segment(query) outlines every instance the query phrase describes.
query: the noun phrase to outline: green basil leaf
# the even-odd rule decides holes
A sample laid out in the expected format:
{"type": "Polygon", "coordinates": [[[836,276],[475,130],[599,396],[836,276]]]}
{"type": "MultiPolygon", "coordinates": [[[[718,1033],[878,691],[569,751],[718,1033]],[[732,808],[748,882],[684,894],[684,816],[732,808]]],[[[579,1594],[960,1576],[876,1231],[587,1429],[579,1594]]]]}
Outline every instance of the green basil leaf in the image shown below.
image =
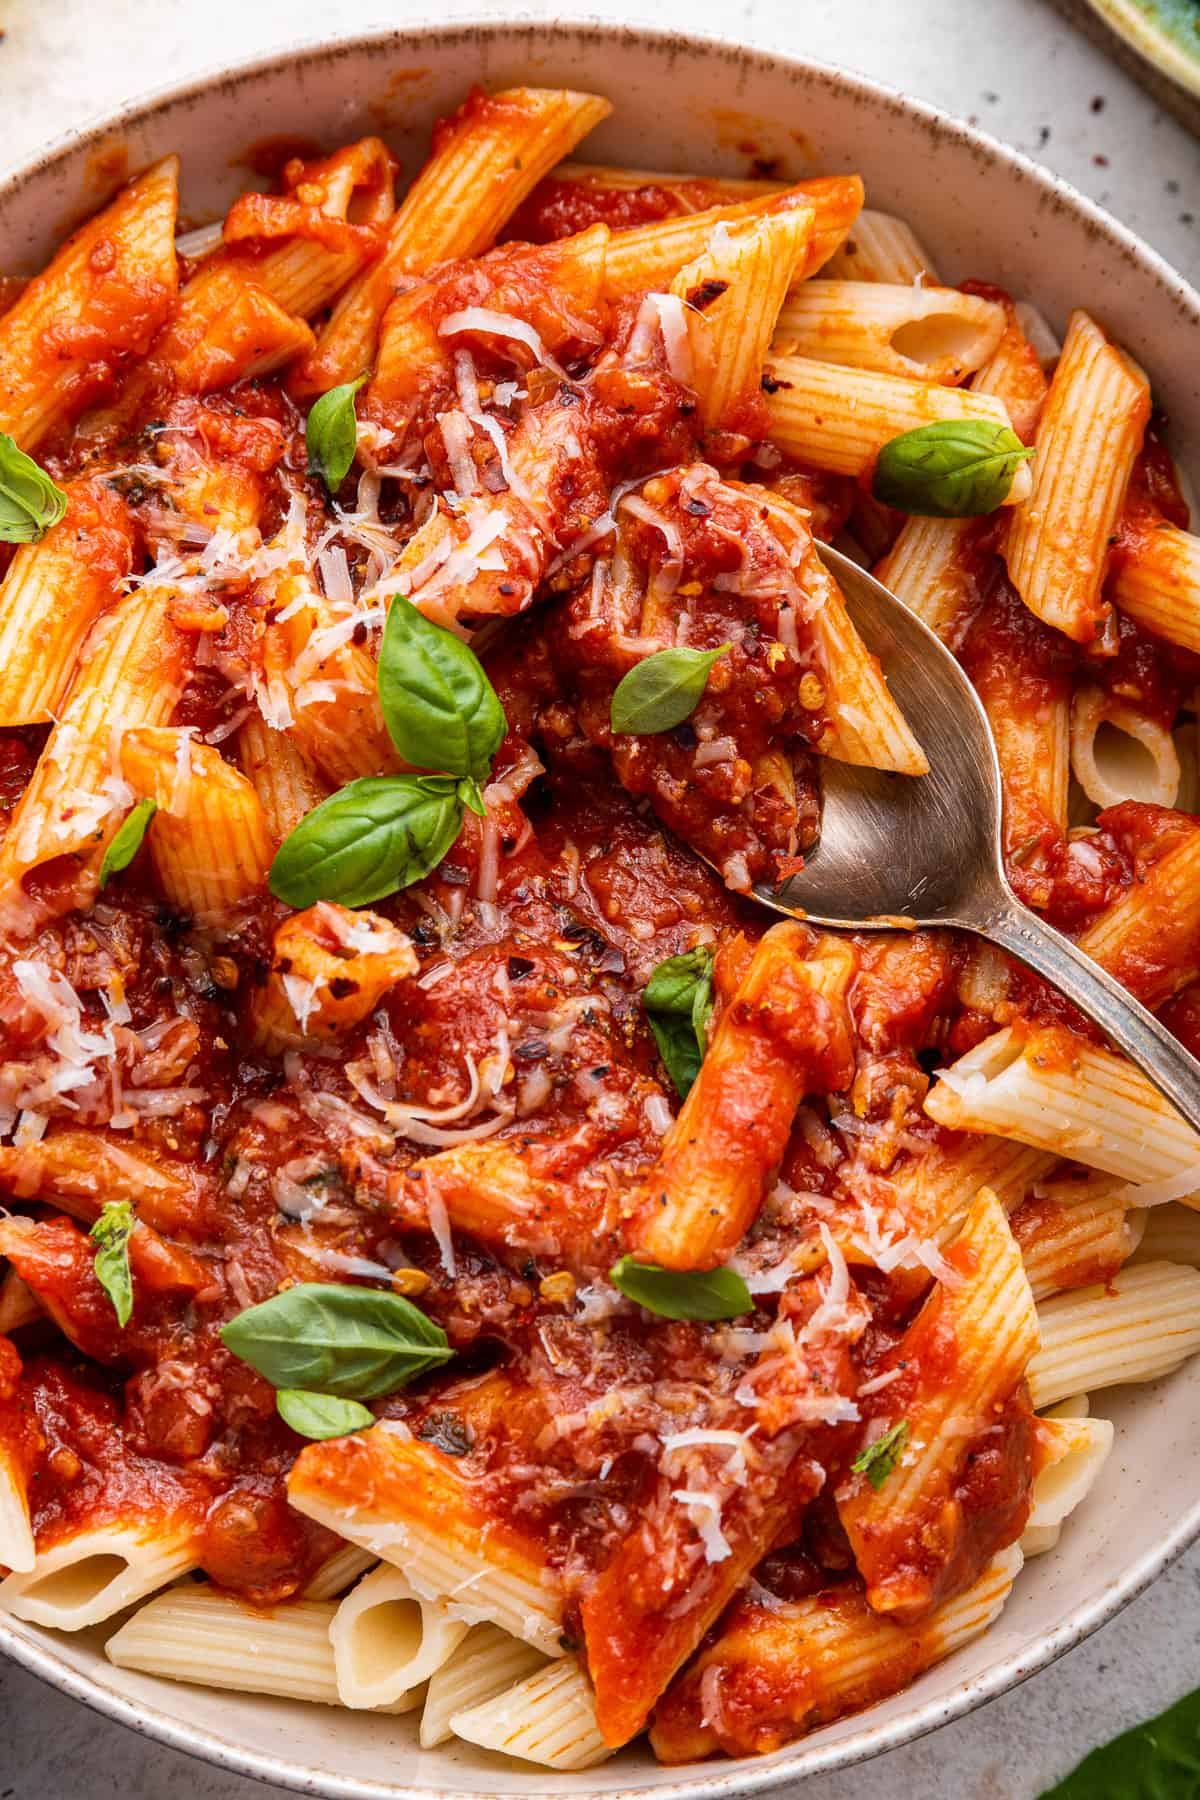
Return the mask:
{"type": "Polygon", "coordinates": [[[355,380],[331,389],[318,398],[309,412],[306,424],[306,444],[308,460],[308,473],[320,475],[330,493],[335,494],[340,487],[354,459],[357,443],[357,424],[354,402],[357,392],[368,378],[365,374],[355,380]]]}
{"type": "Polygon", "coordinates": [[[495,753],[506,733],[507,723],[501,704],[475,653],[451,632],[425,618],[409,600],[397,595],[390,602],[379,658],[377,684],[385,724],[402,758],[420,768],[436,770],[477,783],[486,779],[495,753]]]}
{"type": "Polygon", "coordinates": [[[128,1253],[128,1242],[136,1221],[131,1204],[127,1201],[110,1201],[105,1204],[89,1233],[98,1246],[94,1258],[94,1267],[97,1278],[112,1303],[119,1324],[123,1329],[131,1315],[133,1304],[133,1288],[128,1253]]]}
{"type": "Polygon", "coordinates": [[[712,989],[713,949],[704,946],[663,961],[653,972],[643,992],[643,1003],[660,1055],[680,1096],[685,1099],[698,1073],[707,1045],[707,1024],[713,1008],[712,989]]]}
{"type": "Polygon", "coordinates": [[[463,808],[454,781],[439,777],[402,775],[359,778],[335,793],[306,815],[280,846],[270,870],[270,892],[293,907],[303,908],[325,898],[352,907],[366,906],[424,877],[441,861],[459,834],[463,808]]]}
{"type": "Polygon", "coordinates": [[[909,1425],[907,1419],[901,1419],[880,1437],[864,1447],[850,1465],[853,1472],[865,1474],[873,1490],[879,1491],[896,1467],[909,1435],[909,1425]]]}
{"type": "Polygon", "coordinates": [[[702,699],[712,664],[732,647],[728,642],[711,651],[680,647],[663,650],[642,660],[623,677],[613,695],[609,714],[613,733],[661,733],[674,728],[688,718],[702,699]]]}
{"type": "Polygon", "coordinates": [[[731,1268],[721,1267],[707,1271],[672,1271],[650,1264],[641,1264],[626,1254],[610,1271],[610,1278],[622,1293],[650,1312],[673,1320],[710,1321],[732,1318],[753,1311],[753,1301],[743,1277],[731,1268]]]}
{"type": "Polygon", "coordinates": [[[935,422],[902,434],[884,444],[878,455],[872,485],[874,498],[884,504],[910,514],[947,518],[976,516],[994,511],[1007,497],[1019,465],[1033,454],[1007,425],[982,418],[935,422]]]}
{"type": "Polygon", "coordinates": [[[365,1400],[387,1394],[448,1361],[453,1354],[442,1329],[405,1298],[390,1292],[340,1284],[302,1283],[246,1310],[221,1328],[224,1345],[280,1389],[303,1389],[347,1399],[365,1400]]]}
{"type": "Polygon", "coordinates": [[[463,805],[481,817],[486,817],[486,807],[479,784],[473,780],[459,781],[457,791],[463,805]]]}
{"type": "Polygon", "coordinates": [[[368,1408],[357,1401],[301,1389],[282,1388],[277,1391],[276,1403],[279,1416],[298,1434],[311,1439],[320,1440],[347,1435],[374,1425],[375,1418],[368,1408]]]}
{"type": "Polygon", "coordinates": [[[115,833],[104,853],[99,872],[99,886],[102,891],[113,874],[121,872],[129,866],[142,844],[151,820],[158,808],[154,799],[144,798],[137,802],[115,833]]]}
{"type": "Polygon", "coordinates": [[[1193,1800],[1200,1791],[1200,1688],[1188,1694],[1163,1713],[1131,1729],[1091,1752],[1068,1777],[1042,1795],[1040,1800],[1193,1800]]]}
{"type": "Polygon", "coordinates": [[[64,517],[67,506],[67,497],[40,465],[18,447],[11,436],[0,431],[0,540],[15,543],[35,542],[64,517]]]}

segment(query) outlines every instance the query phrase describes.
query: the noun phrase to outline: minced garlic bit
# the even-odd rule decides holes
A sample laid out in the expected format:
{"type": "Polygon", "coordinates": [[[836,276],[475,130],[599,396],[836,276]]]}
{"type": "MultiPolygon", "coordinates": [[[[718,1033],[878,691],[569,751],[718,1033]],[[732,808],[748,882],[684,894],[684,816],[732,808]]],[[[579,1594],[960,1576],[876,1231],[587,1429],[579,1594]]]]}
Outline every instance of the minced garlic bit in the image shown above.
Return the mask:
{"type": "Polygon", "coordinates": [[[798,691],[801,704],[807,711],[818,711],[824,707],[826,699],[825,689],[818,677],[809,671],[802,677],[798,691]]]}

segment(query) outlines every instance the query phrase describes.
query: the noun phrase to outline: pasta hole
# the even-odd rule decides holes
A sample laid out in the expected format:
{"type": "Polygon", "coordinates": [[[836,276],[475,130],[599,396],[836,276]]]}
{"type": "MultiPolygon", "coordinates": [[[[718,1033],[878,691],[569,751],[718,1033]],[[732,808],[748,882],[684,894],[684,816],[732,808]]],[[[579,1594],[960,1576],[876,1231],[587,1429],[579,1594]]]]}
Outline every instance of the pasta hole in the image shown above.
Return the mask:
{"type": "Polygon", "coordinates": [[[420,1651],[423,1637],[423,1623],[420,1605],[412,1600],[395,1599],[369,1607],[359,1616],[354,1633],[352,1653],[356,1677],[365,1684],[378,1679],[381,1670],[394,1671],[413,1661],[420,1651]]]}
{"type": "Polygon", "coordinates": [[[70,1609],[86,1605],[127,1572],[129,1566],[124,1556],[108,1553],[96,1553],[45,1574],[25,1589],[23,1598],[56,1607],[70,1609]]]}
{"type": "Polygon", "coordinates": [[[1162,774],[1157,760],[1147,745],[1109,721],[1102,721],[1093,738],[1093,755],[1097,773],[1106,785],[1132,800],[1162,803],[1162,774]]]}
{"type": "Polygon", "coordinates": [[[891,334],[891,347],[896,353],[921,366],[942,365],[958,365],[967,361],[978,347],[979,335],[977,326],[954,314],[945,313],[907,321],[901,325],[891,334]]]}

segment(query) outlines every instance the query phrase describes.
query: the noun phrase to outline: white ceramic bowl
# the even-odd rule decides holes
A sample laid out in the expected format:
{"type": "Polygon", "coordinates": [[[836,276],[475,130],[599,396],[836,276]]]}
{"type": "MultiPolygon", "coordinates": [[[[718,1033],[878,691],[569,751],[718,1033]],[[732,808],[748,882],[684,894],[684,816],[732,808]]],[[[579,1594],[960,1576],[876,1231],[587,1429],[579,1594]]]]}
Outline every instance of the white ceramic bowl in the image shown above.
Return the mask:
{"type": "MultiPolygon", "coordinates": [[[[0,268],[38,267],[71,223],[106,199],[119,175],[176,148],[183,154],[185,209],[194,223],[217,215],[246,179],[230,155],[271,132],[338,143],[382,129],[411,172],[425,149],[432,119],[453,108],[471,83],[561,83],[612,96],[616,115],[585,144],[588,158],[641,166],[744,174],[747,144],[788,172],[861,170],[873,205],[906,215],[949,279],[983,276],[1036,300],[1059,328],[1072,304],[1087,303],[1144,363],[1172,418],[1177,445],[1200,441],[1200,298],[1148,249],[1081,197],[1012,151],[930,109],[856,76],[717,42],[600,24],[492,23],[414,29],[286,52],[146,101],[52,149],[0,184],[0,268]]],[[[1200,1531],[1200,1365],[1155,1386],[1105,1394],[1100,1410],[1118,1421],[1117,1445],[1095,1494],[1071,1520],[1059,1548],[1026,1568],[1000,1621],[981,1639],[889,1701],[764,1759],[663,1769],[636,1745],[602,1768],[564,1777],[458,1746],[420,1752],[413,1722],[217,1692],[115,1670],[103,1658],[100,1635],[63,1638],[11,1620],[0,1623],[0,1646],[57,1687],[136,1729],[224,1766],[314,1794],[357,1800],[488,1800],[501,1796],[611,1796],[682,1800],[763,1792],[795,1776],[862,1760],[944,1723],[1012,1686],[1078,1642],[1148,1584],[1200,1531]]]]}

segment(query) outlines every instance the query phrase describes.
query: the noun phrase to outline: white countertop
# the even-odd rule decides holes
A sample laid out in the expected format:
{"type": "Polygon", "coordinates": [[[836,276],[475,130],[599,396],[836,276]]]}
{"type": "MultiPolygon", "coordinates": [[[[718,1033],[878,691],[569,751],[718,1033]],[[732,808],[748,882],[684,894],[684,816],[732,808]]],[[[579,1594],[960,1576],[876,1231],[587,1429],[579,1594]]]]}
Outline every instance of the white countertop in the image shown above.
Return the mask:
{"type": "MultiPolygon", "coordinates": [[[[663,0],[654,0],[654,25],[704,31],[850,66],[967,118],[1038,158],[1116,214],[1194,280],[1200,279],[1200,146],[1041,0],[663,0]]],[[[374,0],[191,0],[0,0],[0,165],[18,161],[36,147],[123,99],[290,42],[429,15],[441,21],[505,12],[636,20],[647,15],[633,0],[498,5],[491,0],[440,0],[432,7],[386,8],[374,0]]],[[[1200,1546],[1115,1621],[1048,1671],[958,1724],[868,1765],[804,1783],[805,1800],[1033,1800],[1095,1744],[1200,1685],[1200,1546]]],[[[210,1769],[104,1721],[13,1667],[0,1666],[0,1800],[254,1800],[276,1790],[210,1769]]]]}

